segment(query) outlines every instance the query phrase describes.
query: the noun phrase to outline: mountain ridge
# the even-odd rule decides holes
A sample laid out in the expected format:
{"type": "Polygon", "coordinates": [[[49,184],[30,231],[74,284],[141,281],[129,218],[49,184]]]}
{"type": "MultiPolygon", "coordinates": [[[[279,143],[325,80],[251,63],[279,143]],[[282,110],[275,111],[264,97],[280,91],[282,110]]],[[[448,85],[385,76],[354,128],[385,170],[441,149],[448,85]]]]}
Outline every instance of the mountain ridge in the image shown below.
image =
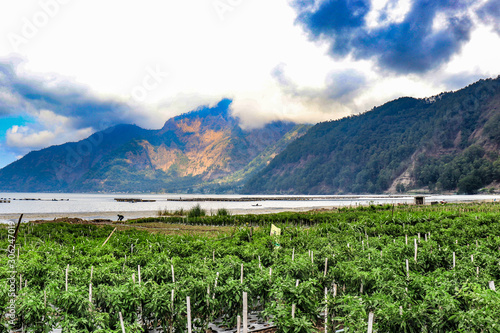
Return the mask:
{"type": "Polygon", "coordinates": [[[447,92],[428,98],[419,99],[404,97],[391,101],[362,114],[333,121],[316,124],[305,135],[288,145],[286,149],[273,159],[267,167],[250,179],[243,189],[243,193],[283,193],[306,194],[381,193],[397,187],[400,192],[410,189],[426,189],[430,191],[456,191],[466,193],[475,193],[481,188],[500,180],[500,162],[498,158],[500,138],[500,78],[482,80],[454,92],[447,92]],[[405,182],[397,179],[406,173],[405,182]]]}
{"type": "Polygon", "coordinates": [[[31,152],[24,157],[0,170],[0,191],[33,191],[136,192],[215,191],[220,189],[219,180],[223,182],[225,191],[234,191],[255,170],[264,166],[266,162],[247,166],[251,162],[267,149],[283,150],[284,144],[274,146],[288,133],[303,133],[307,127],[287,122],[275,122],[266,125],[262,128],[248,131],[241,129],[237,119],[229,113],[230,100],[223,100],[212,108],[203,108],[168,119],[160,130],[143,129],[135,125],[121,124],[93,134],[87,138],[78,142],[71,142],[31,152]],[[244,177],[232,180],[231,175],[244,169],[251,172],[243,173],[244,177]]]}

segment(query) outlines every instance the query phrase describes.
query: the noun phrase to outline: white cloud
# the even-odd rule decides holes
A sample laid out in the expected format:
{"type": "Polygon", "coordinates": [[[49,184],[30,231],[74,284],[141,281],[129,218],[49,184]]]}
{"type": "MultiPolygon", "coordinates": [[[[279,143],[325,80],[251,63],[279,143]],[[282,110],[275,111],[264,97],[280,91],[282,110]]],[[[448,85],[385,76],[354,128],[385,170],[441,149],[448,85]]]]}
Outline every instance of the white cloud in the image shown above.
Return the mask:
{"type": "Polygon", "coordinates": [[[60,144],[70,141],[77,141],[85,138],[92,134],[92,128],[87,128],[77,129],[71,126],[72,121],[70,118],[58,115],[49,110],[41,110],[36,115],[36,123],[23,126],[13,126],[7,131],[6,140],[7,146],[21,151],[28,152],[34,149],[40,149],[48,146],[60,144]]]}
{"type": "MultiPolygon", "coordinates": [[[[39,73],[37,80],[45,83],[43,89],[58,92],[57,96],[65,99],[78,94],[71,86],[88,87],[88,91],[81,94],[128,104],[132,107],[103,114],[113,116],[113,122],[133,122],[146,128],[160,128],[168,118],[195,109],[201,105],[214,105],[223,98],[233,98],[232,110],[249,127],[258,126],[267,121],[281,119],[312,123],[359,113],[399,96],[425,97],[449,89],[448,78],[464,73],[496,77],[500,72],[498,58],[500,39],[488,26],[479,25],[460,54],[455,55],[450,63],[425,74],[404,76],[388,75],[371,60],[333,59],[328,55],[328,44],[310,41],[300,26],[295,25],[296,13],[289,5],[289,0],[259,0],[225,1],[234,5],[232,10],[225,12],[222,21],[211,0],[190,0],[178,1],[150,0],[143,2],[128,0],[87,1],[68,1],[26,44],[20,46],[18,56],[26,61],[17,74],[28,76],[39,73]],[[143,102],[130,97],[135,87],[143,85],[149,68],[159,68],[167,74],[153,89],[149,89],[143,102]],[[335,75],[349,70],[361,73],[365,82],[360,90],[348,86],[353,82],[331,82],[335,75]],[[271,73],[280,64],[285,64],[285,73],[293,88],[282,85],[271,73]],[[341,94],[344,88],[349,94],[341,94]]],[[[35,117],[36,123],[9,130],[7,140],[10,146],[28,150],[82,138],[98,128],[87,122],[82,122],[77,113],[71,113],[67,105],[58,110],[45,106],[49,111],[25,102],[1,86],[5,76],[0,70],[0,101],[1,112],[28,112],[35,117]]],[[[32,19],[41,9],[38,0],[0,2],[0,30],[5,37],[9,33],[22,33],[24,18],[32,19]]],[[[368,18],[371,27],[403,21],[412,5],[412,0],[374,0],[368,18]]],[[[7,37],[0,40],[0,57],[12,58],[12,48],[7,37]]],[[[435,27],[444,28],[445,16],[435,27]]],[[[90,113],[83,116],[90,119],[95,115],[90,113]]]]}

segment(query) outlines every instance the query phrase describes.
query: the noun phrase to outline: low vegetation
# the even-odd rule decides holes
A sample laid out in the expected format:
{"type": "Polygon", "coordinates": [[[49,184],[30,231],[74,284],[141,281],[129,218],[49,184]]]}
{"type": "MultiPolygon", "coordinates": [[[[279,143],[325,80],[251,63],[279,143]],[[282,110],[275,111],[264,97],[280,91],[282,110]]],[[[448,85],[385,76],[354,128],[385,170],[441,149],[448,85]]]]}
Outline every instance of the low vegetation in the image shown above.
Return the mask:
{"type": "MultiPolygon", "coordinates": [[[[117,230],[103,246],[114,227],[83,224],[50,223],[22,225],[19,232],[19,255],[14,272],[9,268],[7,256],[0,256],[0,280],[8,281],[14,273],[16,316],[14,328],[34,332],[44,332],[52,327],[62,327],[64,332],[120,332],[119,311],[123,316],[127,332],[137,332],[160,325],[165,329],[172,327],[178,332],[186,332],[186,296],[190,297],[192,314],[196,324],[195,331],[203,332],[216,318],[223,318],[227,327],[234,327],[237,315],[241,315],[243,292],[248,292],[249,310],[258,310],[265,321],[272,316],[278,332],[315,332],[326,325],[330,333],[343,326],[347,332],[367,332],[368,313],[374,312],[374,332],[499,332],[500,294],[490,289],[493,284],[498,288],[500,281],[500,204],[477,205],[397,206],[371,206],[353,209],[348,208],[327,212],[292,213],[238,216],[200,216],[189,220],[215,225],[217,221],[233,222],[217,239],[191,235],[169,236],[140,229],[117,230]],[[281,236],[270,236],[271,222],[281,228],[281,236]],[[295,316],[290,315],[294,304],[295,316]]],[[[11,299],[10,284],[4,283],[0,287],[0,332],[8,332],[6,310],[11,299]]],[[[8,228],[0,228],[0,247],[8,248],[8,228]]],[[[158,217],[153,219],[169,221],[179,217],[158,217]]],[[[146,225],[144,221],[130,227],[146,225]]]]}

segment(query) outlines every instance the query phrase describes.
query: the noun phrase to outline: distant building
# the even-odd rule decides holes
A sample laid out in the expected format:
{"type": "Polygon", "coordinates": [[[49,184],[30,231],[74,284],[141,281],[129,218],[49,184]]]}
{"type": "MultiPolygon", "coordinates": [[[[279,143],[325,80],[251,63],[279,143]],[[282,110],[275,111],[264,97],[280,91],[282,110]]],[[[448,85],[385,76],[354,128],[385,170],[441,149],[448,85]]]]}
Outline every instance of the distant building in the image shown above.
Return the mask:
{"type": "Polygon", "coordinates": [[[417,205],[425,205],[425,197],[423,196],[415,196],[414,199],[414,204],[417,205]]]}

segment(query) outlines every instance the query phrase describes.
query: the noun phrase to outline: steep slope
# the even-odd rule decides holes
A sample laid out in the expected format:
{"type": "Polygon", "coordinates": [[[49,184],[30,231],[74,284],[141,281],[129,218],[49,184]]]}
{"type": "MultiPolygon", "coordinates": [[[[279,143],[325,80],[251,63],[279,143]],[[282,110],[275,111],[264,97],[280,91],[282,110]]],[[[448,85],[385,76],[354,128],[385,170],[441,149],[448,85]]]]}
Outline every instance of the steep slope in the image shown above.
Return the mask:
{"type": "Polygon", "coordinates": [[[310,194],[343,193],[380,193],[391,188],[401,191],[409,188],[426,187],[433,191],[455,191],[473,193],[480,188],[500,179],[500,162],[498,158],[500,139],[500,78],[480,81],[456,92],[445,93],[426,99],[402,98],[385,104],[361,115],[330,122],[317,124],[302,137],[293,142],[263,170],[248,181],[243,190],[247,193],[303,193],[310,194]]]}
{"type": "Polygon", "coordinates": [[[297,136],[296,124],[281,122],[271,123],[262,128],[248,131],[241,130],[237,119],[231,116],[228,110],[231,101],[223,100],[215,108],[204,108],[168,120],[161,130],[145,130],[133,125],[120,125],[95,134],[84,141],[51,147],[29,154],[0,171],[0,190],[7,191],[110,191],[153,192],[164,191],[168,192],[220,190],[219,181],[224,179],[225,191],[233,191],[250,173],[243,173],[243,177],[231,178],[233,174],[247,169],[260,170],[272,158],[272,154],[262,157],[264,163],[248,166],[253,160],[269,149],[275,154],[283,150],[287,144],[297,136]]]}

